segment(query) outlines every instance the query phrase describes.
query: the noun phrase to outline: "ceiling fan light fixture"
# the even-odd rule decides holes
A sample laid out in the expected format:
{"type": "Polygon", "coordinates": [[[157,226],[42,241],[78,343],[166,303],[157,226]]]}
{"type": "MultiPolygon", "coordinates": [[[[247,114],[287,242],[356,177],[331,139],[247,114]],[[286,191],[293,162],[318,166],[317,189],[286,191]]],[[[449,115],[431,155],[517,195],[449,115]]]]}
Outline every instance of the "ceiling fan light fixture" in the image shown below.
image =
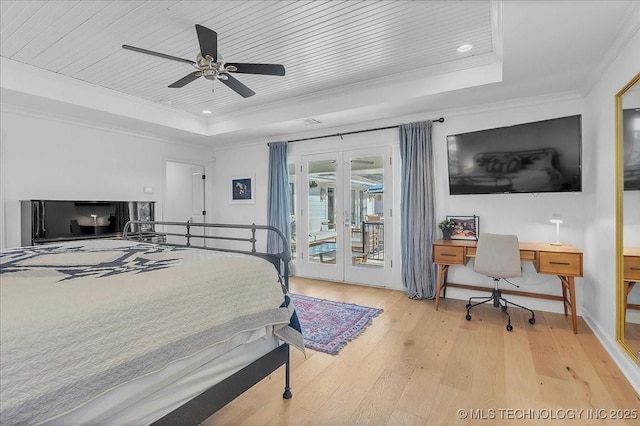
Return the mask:
{"type": "Polygon", "coordinates": [[[471,44],[462,44],[464,45],[460,45],[457,49],[458,52],[462,53],[470,51],[473,47],[471,44]]]}

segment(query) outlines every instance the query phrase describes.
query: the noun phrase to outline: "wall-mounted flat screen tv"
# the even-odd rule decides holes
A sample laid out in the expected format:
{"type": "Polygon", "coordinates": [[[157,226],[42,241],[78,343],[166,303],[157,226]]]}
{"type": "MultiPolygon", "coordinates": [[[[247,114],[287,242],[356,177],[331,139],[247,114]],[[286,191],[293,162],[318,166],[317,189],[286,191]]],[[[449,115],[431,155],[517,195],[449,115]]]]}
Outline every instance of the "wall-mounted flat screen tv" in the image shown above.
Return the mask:
{"type": "Polygon", "coordinates": [[[468,194],[518,193],[564,192],[581,192],[581,115],[571,116],[447,136],[448,156],[449,187],[451,195],[468,194]]]}

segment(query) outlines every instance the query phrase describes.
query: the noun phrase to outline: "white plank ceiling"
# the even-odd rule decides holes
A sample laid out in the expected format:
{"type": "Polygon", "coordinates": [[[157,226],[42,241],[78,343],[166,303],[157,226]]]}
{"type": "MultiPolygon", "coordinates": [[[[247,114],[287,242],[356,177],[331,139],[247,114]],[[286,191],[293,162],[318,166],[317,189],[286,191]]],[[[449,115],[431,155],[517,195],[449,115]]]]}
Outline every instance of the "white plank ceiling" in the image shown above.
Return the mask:
{"type": "Polygon", "coordinates": [[[201,116],[204,109],[210,109],[215,115],[363,83],[383,77],[390,80],[401,79],[403,73],[423,69],[427,72],[437,66],[450,71],[473,66],[479,62],[472,59],[494,51],[490,1],[5,1],[0,3],[0,56],[78,80],[201,116]],[[255,96],[244,99],[220,82],[201,78],[180,89],[166,87],[194,70],[190,65],[122,49],[121,45],[126,44],[195,61],[199,49],[194,24],[203,25],[218,32],[218,52],[228,62],[281,63],[287,68],[285,77],[237,74],[236,78],[256,92],[255,96]],[[475,46],[469,53],[459,53],[455,49],[464,42],[475,46]]]}
{"type": "Polygon", "coordinates": [[[636,31],[640,8],[638,0],[559,0],[555,1],[485,0],[457,1],[426,0],[202,1],[24,1],[0,0],[0,105],[4,108],[19,108],[157,135],[167,138],[209,143],[275,139],[339,128],[361,128],[382,122],[395,124],[410,116],[437,118],[431,114],[556,94],[583,95],[617,51],[616,42],[636,31]],[[218,52],[226,62],[280,63],[287,69],[284,77],[235,73],[236,78],[257,93],[245,99],[220,82],[199,78],[179,90],[166,87],[194,70],[189,64],[122,49],[125,44],[194,61],[199,51],[196,23],[218,32],[218,52]],[[462,54],[455,49],[464,43],[474,45],[472,50],[462,54]]]}

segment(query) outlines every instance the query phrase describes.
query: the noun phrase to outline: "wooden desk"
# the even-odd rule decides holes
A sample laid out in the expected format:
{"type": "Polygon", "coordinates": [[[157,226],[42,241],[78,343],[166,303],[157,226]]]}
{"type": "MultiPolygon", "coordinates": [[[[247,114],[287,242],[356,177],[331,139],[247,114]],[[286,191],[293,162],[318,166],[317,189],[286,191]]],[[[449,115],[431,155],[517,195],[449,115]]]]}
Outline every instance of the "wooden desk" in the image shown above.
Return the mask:
{"type": "Polygon", "coordinates": [[[640,248],[623,248],[624,262],[624,266],[623,277],[625,293],[625,322],[626,320],[626,311],[628,308],[635,309],[640,309],[640,305],[634,304],[628,304],[627,300],[630,293],[633,288],[640,280],[640,248]]]}
{"type": "MultiPolygon", "coordinates": [[[[520,256],[522,261],[533,261],[536,271],[541,274],[556,275],[560,279],[562,287],[562,296],[544,295],[540,294],[505,290],[501,290],[501,293],[563,301],[565,317],[569,314],[566,306],[570,306],[573,325],[573,330],[577,335],[577,326],[575,292],[575,285],[574,278],[583,276],[583,255],[581,251],[570,245],[565,244],[557,246],[546,243],[532,243],[520,242],[520,256]]],[[[490,288],[460,284],[446,283],[449,266],[456,265],[465,265],[469,258],[475,257],[477,245],[477,241],[457,240],[440,240],[433,243],[433,261],[437,266],[436,310],[438,310],[441,291],[446,298],[446,286],[477,290],[483,290],[492,291],[490,288]]]]}

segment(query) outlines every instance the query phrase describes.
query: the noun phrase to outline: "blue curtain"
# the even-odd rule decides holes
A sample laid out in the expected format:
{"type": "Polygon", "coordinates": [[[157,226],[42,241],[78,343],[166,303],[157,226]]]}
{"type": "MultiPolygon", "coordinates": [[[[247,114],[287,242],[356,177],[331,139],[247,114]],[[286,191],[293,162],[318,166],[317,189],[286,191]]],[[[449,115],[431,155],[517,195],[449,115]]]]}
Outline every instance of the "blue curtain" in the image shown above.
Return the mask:
{"type": "Polygon", "coordinates": [[[273,142],[269,144],[269,172],[268,195],[268,225],[277,228],[285,235],[287,242],[287,246],[283,247],[280,239],[274,232],[269,232],[267,243],[267,252],[272,253],[279,253],[290,249],[290,203],[288,173],[288,157],[287,142],[273,142]]]}
{"type": "Polygon", "coordinates": [[[437,234],[435,216],[433,194],[433,165],[431,134],[431,121],[399,125],[401,163],[401,239],[402,273],[403,282],[407,296],[413,299],[435,298],[436,279],[434,266],[432,260],[432,243],[437,234]]]}

